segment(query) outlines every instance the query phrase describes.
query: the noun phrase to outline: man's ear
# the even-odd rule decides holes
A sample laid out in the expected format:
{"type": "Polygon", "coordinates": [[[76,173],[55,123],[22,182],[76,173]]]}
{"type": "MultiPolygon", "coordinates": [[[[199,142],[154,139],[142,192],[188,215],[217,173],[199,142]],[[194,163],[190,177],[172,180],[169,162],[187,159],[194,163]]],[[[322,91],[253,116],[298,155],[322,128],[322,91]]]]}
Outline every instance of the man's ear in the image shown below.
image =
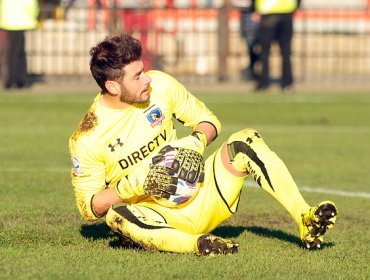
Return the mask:
{"type": "Polygon", "coordinates": [[[119,83],[118,83],[114,81],[109,80],[105,82],[105,86],[108,91],[111,95],[115,95],[115,96],[119,94],[120,94],[121,90],[119,83]]]}

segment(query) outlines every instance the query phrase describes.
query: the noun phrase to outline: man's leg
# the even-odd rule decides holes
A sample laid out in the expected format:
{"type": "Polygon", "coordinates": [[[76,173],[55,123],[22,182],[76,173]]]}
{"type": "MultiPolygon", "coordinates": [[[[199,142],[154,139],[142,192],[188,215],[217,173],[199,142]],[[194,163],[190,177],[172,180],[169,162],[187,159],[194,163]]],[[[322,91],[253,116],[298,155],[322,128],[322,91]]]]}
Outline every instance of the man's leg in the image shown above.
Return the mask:
{"type": "Polygon", "coordinates": [[[5,88],[10,88],[14,86],[16,86],[17,76],[17,67],[18,55],[19,43],[18,45],[19,32],[17,31],[7,31],[8,35],[7,58],[6,56],[7,66],[7,79],[5,84],[5,88]]]}
{"type": "Polygon", "coordinates": [[[280,158],[272,151],[267,146],[257,131],[250,129],[246,129],[231,135],[227,142],[227,147],[223,146],[223,153],[224,163],[227,169],[234,174],[238,176],[245,176],[246,173],[251,175],[258,184],[263,189],[275,198],[291,215],[299,227],[302,241],[307,248],[315,248],[320,247],[326,229],[331,228],[335,222],[337,211],[335,204],[329,201],[325,201],[314,207],[310,207],[305,201],[287,168],[280,158]]]}
{"type": "Polygon", "coordinates": [[[8,69],[7,80],[4,87],[8,88],[15,87],[20,88],[24,87],[26,81],[27,69],[25,47],[25,40],[24,31],[21,30],[17,31],[8,31],[8,42],[7,59],[8,69]]]}
{"type": "Polygon", "coordinates": [[[19,46],[18,61],[17,71],[16,82],[18,88],[22,88],[26,86],[27,82],[27,61],[25,49],[25,32],[23,31],[19,31],[19,37],[18,42],[19,46]]]}
{"type": "Polygon", "coordinates": [[[222,239],[210,234],[190,234],[174,228],[167,224],[162,215],[155,211],[149,208],[137,205],[128,205],[118,204],[110,208],[106,216],[106,224],[125,241],[132,241],[134,246],[148,250],[154,250],[175,252],[182,253],[195,253],[199,255],[232,254],[237,252],[239,245],[229,240],[222,239]]]}
{"type": "Polygon", "coordinates": [[[293,34],[293,14],[285,14],[281,16],[280,28],[278,36],[278,43],[280,48],[282,61],[282,66],[281,87],[286,90],[288,86],[289,88],[293,83],[293,78],[291,60],[291,46],[293,34]]]}
{"type": "Polygon", "coordinates": [[[261,50],[261,54],[260,56],[262,67],[258,85],[256,90],[264,90],[268,88],[270,84],[269,67],[269,62],[270,50],[271,46],[274,36],[275,31],[276,19],[275,15],[263,15],[260,24],[258,32],[258,36],[260,41],[261,50]]]}

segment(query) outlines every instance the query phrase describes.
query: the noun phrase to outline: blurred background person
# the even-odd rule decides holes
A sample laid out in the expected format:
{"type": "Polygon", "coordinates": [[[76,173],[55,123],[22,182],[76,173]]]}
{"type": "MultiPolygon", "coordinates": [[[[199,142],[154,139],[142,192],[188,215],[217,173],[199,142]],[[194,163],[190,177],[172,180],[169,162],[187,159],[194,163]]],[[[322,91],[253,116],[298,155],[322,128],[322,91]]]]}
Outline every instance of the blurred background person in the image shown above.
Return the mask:
{"type": "Polygon", "coordinates": [[[269,69],[269,56],[272,42],[276,41],[279,45],[281,57],[281,65],[282,69],[280,85],[283,91],[288,92],[292,90],[293,82],[293,78],[291,62],[291,46],[293,34],[293,15],[300,4],[300,0],[252,0],[252,10],[254,11],[253,18],[260,21],[258,34],[261,45],[261,57],[262,67],[261,74],[256,89],[258,91],[266,90],[270,84],[269,69]]]}
{"type": "Polygon", "coordinates": [[[245,80],[258,80],[259,75],[257,68],[257,63],[260,57],[260,50],[258,34],[259,20],[252,17],[252,0],[233,0],[232,5],[240,9],[240,30],[242,38],[244,39],[246,44],[249,61],[247,67],[241,71],[242,79],[245,80]]]}
{"type": "Polygon", "coordinates": [[[18,88],[22,88],[28,86],[27,75],[27,64],[25,48],[25,31],[36,28],[38,23],[39,5],[37,0],[0,0],[0,28],[6,31],[7,38],[6,65],[5,83],[4,85],[5,89],[18,88]]]}
{"type": "Polygon", "coordinates": [[[7,35],[5,31],[1,29],[0,30],[0,80],[3,80],[4,74],[5,57],[7,41],[7,35]]]}
{"type": "MultiPolygon", "coordinates": [[[[124,32],[130,35],[133,35],[138,38],[141,42],[143,49],[144,55],[143,59],[146,70],[153,69],[152,53],[150,52],[149,41],[149,31],[152,27],[153,23],[151,16],[152,14],[151,9],[154,1],[148,0],[126,0],[121,2],[117,6],[122,9],[120,14],[122,21],[122,28],[124,32]]],[[[166,4],[173,2],[171,1],[166,1],[166,4]]]]}

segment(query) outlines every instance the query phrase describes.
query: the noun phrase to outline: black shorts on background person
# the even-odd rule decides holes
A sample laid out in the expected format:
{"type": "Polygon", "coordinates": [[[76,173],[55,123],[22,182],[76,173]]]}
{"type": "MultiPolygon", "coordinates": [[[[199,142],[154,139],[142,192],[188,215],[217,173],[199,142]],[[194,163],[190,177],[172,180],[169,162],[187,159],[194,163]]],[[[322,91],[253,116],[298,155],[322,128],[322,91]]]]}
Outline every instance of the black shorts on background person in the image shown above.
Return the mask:
{"type": "Polygon", "coordinates": [[[284,92],[288,92],[292,90],[294,80],[292,70],[291,59],[293,31],[293,14],[299,6],[300,2],[299,0],[278,0],[269,4],[270,0],[254,0],[252,4],[252,9],[260,18],[258,37],[259,37],[261,46],[261,55],[260,59],[262,64],[261,74],[256,89],[258,91],[262,91],[267,90],[271,82],[269,74],[269,59],[271,46],[273,42],[277,42],[280,48],[281,60],[281,75],[280,86],[284,92]]]}

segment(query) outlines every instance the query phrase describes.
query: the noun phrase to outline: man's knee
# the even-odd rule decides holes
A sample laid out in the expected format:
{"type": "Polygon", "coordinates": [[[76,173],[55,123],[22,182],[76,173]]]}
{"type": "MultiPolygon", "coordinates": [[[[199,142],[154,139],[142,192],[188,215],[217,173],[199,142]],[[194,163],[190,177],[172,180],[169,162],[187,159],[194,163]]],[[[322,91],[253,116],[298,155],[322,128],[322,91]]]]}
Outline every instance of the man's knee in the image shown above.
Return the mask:
{"type": "Polygon", "coordinates": [[[264,150],[268,149],[267,145],[264,142],[260,134],[255,129],[251,128],[247,128],[242,130],[231,135],[227,142],[227,148],[230,160],[233,161],[235,157],[238,153],[242,153],[246,155],[251,159],[255,159],[258,152],[264,150]]]}
{"type": "Polygon", "coordinates": [[[160,228],[167,225],[165,219],[158,213],[146,207],[135,205],[116,204],[111,207],[108,211],[106,217],[106,222],[109,227],[115,232],[123,234],[128,231],[133,226],[144,229],[153,229],[160,228]]]}
{"type": "Polygon", "coordinates": [[[259,132],[253,128],[246,128],[240,131],[241,132],[249,137],[260,137],[259,132]]]}
{"type": "Polygon", "coordinates": [[[228,142],[229,143],[236,142],[234,141],[239,141],[251,144],[252,143],[255,141],[262,141],[262,137],[260,136],[259,132],[252,128],[246,128],[233,134],[229,137],[228,142]]]}

